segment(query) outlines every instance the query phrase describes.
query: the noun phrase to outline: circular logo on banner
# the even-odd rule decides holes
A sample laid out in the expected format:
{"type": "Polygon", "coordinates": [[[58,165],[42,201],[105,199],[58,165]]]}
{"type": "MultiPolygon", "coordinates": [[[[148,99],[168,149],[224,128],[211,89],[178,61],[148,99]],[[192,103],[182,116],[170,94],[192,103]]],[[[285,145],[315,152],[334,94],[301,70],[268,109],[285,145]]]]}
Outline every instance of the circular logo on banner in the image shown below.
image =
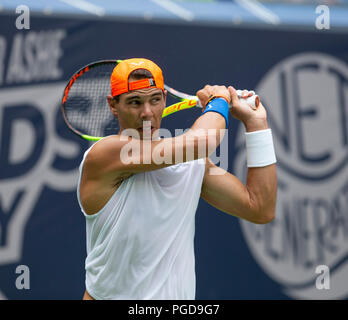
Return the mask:
{"type": "MultiPolygon", "coordinates": [[[[269,124],[272,130],[277,160],[278,187],[276,217],[271,223],[259,226],[240,219],[242,230],[249,248],[257,262],[268,275],[282,286],[285,294],[296,299],[343,299],[348,297],[348,69],[345,63],[329,55],[317,53],[306,53],[293,56],[282,61],[271,69],[260,82],[256,90],[267,111],[269,124]]],[[[235,159],[234,171],[239,178],[245,181],[247,171],[244,132],[244,127],[240,126],[236,142],[238,152],[235,159]]]]}

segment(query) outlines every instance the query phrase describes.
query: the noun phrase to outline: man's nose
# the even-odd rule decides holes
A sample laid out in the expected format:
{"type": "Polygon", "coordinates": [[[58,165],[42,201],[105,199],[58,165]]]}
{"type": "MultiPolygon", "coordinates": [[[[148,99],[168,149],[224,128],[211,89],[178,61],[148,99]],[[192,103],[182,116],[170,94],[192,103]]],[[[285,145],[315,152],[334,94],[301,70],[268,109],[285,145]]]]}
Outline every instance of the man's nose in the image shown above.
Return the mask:
{"type": "Polygon", "coordinates": [[[145,102],[144,105],[141,116],[141,118],[147,120],[145,119],[149,119],[153,116],[152,107],[151,109],[151,104],[147,102],[145,102]]]}

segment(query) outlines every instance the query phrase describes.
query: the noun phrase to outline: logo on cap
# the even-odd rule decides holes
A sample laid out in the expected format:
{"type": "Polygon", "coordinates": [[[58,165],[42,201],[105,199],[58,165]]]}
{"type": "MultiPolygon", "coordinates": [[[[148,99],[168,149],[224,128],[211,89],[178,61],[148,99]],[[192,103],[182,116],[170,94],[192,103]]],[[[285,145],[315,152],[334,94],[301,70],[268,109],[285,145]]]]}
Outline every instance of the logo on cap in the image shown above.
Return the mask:
{"type": "Polygon", "coordinates": [[[130,64],[137,66],[138,66],[144,63],[145,62],[141,61],[137,63],[135,62],[131,62],[130,64]]]}

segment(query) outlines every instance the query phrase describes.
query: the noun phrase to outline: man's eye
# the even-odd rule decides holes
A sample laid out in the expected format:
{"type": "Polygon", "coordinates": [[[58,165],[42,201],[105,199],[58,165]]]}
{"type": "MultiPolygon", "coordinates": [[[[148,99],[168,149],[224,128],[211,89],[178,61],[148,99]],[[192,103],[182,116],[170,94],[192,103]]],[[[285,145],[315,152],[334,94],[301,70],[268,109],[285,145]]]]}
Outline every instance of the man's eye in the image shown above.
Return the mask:
{"type": "Polygon", "coordinates": [[[128,103],[131,105],[139,105],[140,103],[141,102],[137,100],[133,100],[128,103]]]}
{"type": "Polygon", "coordinates": [[[152,99],[152,103],[156,103],[160,101],[160,98],[158,97],[156,97],[152,99]]]}

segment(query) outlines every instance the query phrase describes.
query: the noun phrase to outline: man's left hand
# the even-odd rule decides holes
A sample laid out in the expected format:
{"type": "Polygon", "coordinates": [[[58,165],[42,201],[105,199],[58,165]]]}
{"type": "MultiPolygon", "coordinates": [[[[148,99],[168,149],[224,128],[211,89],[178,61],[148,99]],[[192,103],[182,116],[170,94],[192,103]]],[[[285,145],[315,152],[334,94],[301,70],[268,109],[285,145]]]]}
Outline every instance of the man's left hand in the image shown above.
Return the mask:
{"type": "Polygon", "coordinates": [[[260,103],[258,109],[254,110],[248,105],[245,99],[253,95],[253,92],[246,90],[242,91],[242,98],[238,98],[236,90],[231,86],[229,86],[228,90],[231,96],[232,108],[230,108],[230,112],[233,117],[243,122],[247,132],[255,131],[260,130],[267,129],[268,127],[267,119],[267,115],[266,111],[261,102],[260,103]]]}

